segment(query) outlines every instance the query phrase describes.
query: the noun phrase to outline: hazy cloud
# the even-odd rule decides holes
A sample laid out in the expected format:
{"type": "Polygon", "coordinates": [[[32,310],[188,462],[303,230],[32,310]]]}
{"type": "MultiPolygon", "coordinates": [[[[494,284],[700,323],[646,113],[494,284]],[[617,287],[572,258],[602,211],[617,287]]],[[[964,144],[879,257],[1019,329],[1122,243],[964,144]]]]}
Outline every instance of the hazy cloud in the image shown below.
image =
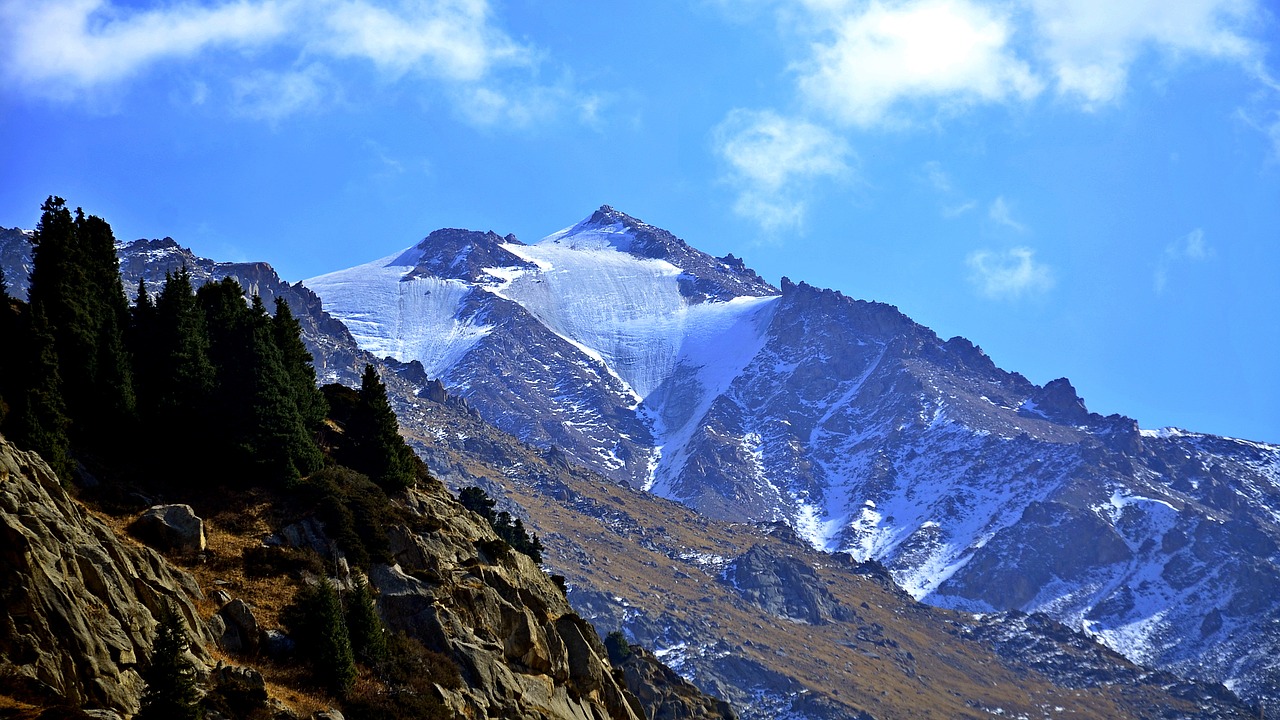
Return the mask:
{"type": "Polygon", "coordinates": [[[317,110],[331,94],[329,87],[333,82],[328,70],[317,62],[305,68],[283,72],[257,70],[247,76],[234,80],[232,84],[235,111],[242,116],[275,122],[300,112],[317,110]]]}
{"type": "Polygon", "coordinates": [[[1053,287],[1054,279],[1050,267],[1035,260],[1035,251],[1025,247],[1018,247],[1002,252],[986,250],[975,251],[968,256],[966,262],[971,272],[970,278],[982,296],[995,299],[1014,299],[1029,295],[1042,294],[1053,287]]]}
{"type": "Polygon", "coordinates": [[[1259,17],[1259,9],[1253,0],[1143,0],[1030,0],[1034,34],[1044,40],[1039,45],[1055,79],[1059,92],[1077,97],[1088,107],[1110,102],[1122,95],[1127,84],[1129,68],[1142,52],[1152,49],[1176,56],[1190,54],[1238,60],[1253,58],[1260,53],[1260,46],[1248,37],[1250,23],[1259,17]]]}
{"type": "Polygon", "coordinates": [[[1197,263],[1212,257],[1214,250],[1205,241],[1203,228],[1196,228],[1188,234],[1177,239],[1166,245],[1157,264],[1153,279],[1153,284],[1156,294],[1162,294],[1166,290],[1171,269],[1178,264],[1189,263],[1197,263]]]}
{"type": "Polygon", "coordinates": [[[846,142],[826,129],[808,122],[781,116],[771,111],[736,109],[714,131],[713,136],[717,154],[728,163],[730,181],[738,190],[735,212],[759,224],[766,231],[793,229],[802,225],[807,206],[806,197],[815,179],[843,176],[850,172],[849,163],[851,152],[846,142]]]}
{"type": "Polygon", "coordinates": [[[999,225],[1009,228],[1018,232],[1026,232],[1026,226],[1019,222],[1012,217],[1011,209],[1003,196],[999,196],[994,199],[988,209],[988,216],[991,220],[999,225]]]}
{"type": "Polygon", "coordinates": [[[828,112],[842,123],[867,126],[902,119],[901,105],[921,100],[952,106],[1034,97],[1043,88],[1026,63],[1016,57],[1009,45],[1013,29],[1010,19],[997,9],[966,0],[921,0],[887,3],[876,1],[844,14],[845,3],[823,3],[822,12],[837,12],[833,40],[815,45],[812,59],[801,64],[800,89],[809,103],[828,112]]]}
{"type": "Polygon", "coordinates": [[[413,77],[433,82],[454,100],[461,117],[486,125],[525,126],[547,115],[549,103],[562,101],[571,109],[586,108],[580,116],[594,123],[594,97],[582,98],[570,85],[542,86],[533,80],[538,53],[507,35],[494,21],[489,0],[219,0],[205,4],[165,4],[155,9],[137,10],[118,0],[0,0],[0,70],[8,82],[32,93],[67,99],[119,86],[157,66],[204,57],[217,50],[240,50],[237,60],[209,73],[221,73],[232,96],[231,108],[241,115],[273,121],[325,105],[326,94],[339,90],[337,68],[342,62],[365,61],[389,82],[413,77]]]}

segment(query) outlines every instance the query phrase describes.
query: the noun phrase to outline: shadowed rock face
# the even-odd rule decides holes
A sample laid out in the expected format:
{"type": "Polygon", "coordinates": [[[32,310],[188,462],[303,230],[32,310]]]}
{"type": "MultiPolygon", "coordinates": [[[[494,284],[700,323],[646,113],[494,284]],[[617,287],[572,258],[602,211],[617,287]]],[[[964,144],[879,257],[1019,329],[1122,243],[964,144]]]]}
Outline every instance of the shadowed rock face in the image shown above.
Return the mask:
{"type": "Polygon", "coordinates": [[[848,620],[851,615],[822,585],[812,567],[795,558],[779,554],[768,545],[755,545],[743,555],[728,564],[722,576],[743,598],[781,619],[816,625],[834,621],[848,620]]]}
{"type": "MultiPolygon", "coordinates": [[[[143,684],[139,672],[149,657],[156,618],[166,603],[176,608],[201,643],[211,641],[191,602],[202,594],[192,577],[173,567],[154,551],[127,544],[67,495],[47,465],[34,453],[20,451],[0,435],[0,588],[0,674],[25,695],[67,701],[74,705],[132,713],[138,710],[143,684]]],[[[197,655],[207,661],[209,655],[196,646],[197,655]]]]}

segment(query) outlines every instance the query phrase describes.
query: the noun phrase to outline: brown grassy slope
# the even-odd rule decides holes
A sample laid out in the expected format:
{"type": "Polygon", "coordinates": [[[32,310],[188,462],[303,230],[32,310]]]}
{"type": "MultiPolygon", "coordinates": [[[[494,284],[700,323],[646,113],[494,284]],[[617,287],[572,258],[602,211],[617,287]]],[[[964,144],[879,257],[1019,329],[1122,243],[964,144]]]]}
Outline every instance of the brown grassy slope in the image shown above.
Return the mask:
{"type": "Polygon", "coordinates": [[[483,422],[460,403],[413,399],[399,407],[402,425],[437,475],[455,486],[478,483],[526,508],[530,526],[542,536],[548,567],[565,575],[583,614],[593,618],[602,634],[625,623],[647,645],[668,646],[688,639],[707,650],[664,657],[707,688],[751,684],[754,677],[794,694],[794,707],[834,718],[868,712],[877,718],[977,718],[999,712],[1012,717],[1097,718],[1199,716],[1200,709],[1152,684],[1137,683],[1077,689],[1063,686],[1021,664],[1001,659],[988,644],[960,638],[967,616],[920,605],[889,583],[855,573],[837,557],[814,552],[785,533],[748,525],[713,522],[680,505],[616,485],[524,446],[483,422]],[[817,569],[819,581],[853,616],[849,621],[810,625],[780,619],[743,600],[718,574],[721,566],[756,544],[766,544],[779,555],[800,558],[817,569]]]}

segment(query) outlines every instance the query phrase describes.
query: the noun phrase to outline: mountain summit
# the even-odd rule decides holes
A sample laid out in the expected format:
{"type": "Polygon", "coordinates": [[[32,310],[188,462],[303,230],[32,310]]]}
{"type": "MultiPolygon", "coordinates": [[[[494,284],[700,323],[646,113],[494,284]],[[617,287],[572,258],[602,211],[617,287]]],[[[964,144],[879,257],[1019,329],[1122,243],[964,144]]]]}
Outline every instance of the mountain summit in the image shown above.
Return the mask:
{"type": "Polygon", "coordinates": [[[410,252],[305,281],[366,350],[404,362],[416,361],[497,427],[622,482],[683,503],[717,519],[784,522],[816,548],[883,563],[916,599],[962,610],[1046,612],[1138,661],[1228,685],[1246,697],[1259,698],[1280,685],[1280,627],[1280,447],[1178,431],[1141,431],[1131,418],[1091,414],[1066,378],[1040,386],[1001,368],[964,337],[944,341],[894,308],[784,279],[775,289],[733,257],[713,258],[661,229],[604,205],[591,216],[530,246],[490,233],[439,230],[410,252]]]}

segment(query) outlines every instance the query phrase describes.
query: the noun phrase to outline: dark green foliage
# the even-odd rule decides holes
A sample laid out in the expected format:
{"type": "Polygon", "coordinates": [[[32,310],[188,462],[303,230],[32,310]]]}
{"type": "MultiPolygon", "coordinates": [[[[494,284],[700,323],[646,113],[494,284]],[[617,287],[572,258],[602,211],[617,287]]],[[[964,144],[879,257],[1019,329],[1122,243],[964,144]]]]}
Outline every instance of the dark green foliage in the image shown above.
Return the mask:
{"type": "Polygon", "coordinates": [[[280,352],[285,369],[289,376],[293,399],[304,425],[310,432],[317,433],[322,427],[329,408],[324,395],[316,385],[316,375],[312,356],[301,340],[301,326],[293,315],[287,302],[282,296],[275,299],[276,311],[271,325],[275,342],[280,352]]]}
{"type": "Polygon", "coordinates": [[[358,660],[367,665],[374,666],[386,660],[388,652],[386,630],[377,612],[372,592],[367,582],[358,576],[354,588],[347,601],[346,618],[353,651],[358,660]]]}
{"type": "Polygon", "coordinates": [[[147,686],[142,698],[142,710],[134,717],[140,720],[194,720],[200,716],[198,703],[200,696],[196,680],[196,669],[187,655],[190,643],[183,620],[173,608],[167,605],[160,612],[149,668],[142,674],[147,686]]]}
{"type": "Polygon", "coordinates": [[[385,493],[366,476],[343,466],[332,466],[316,473],[301,487],[308,495],[325,527],[326,532],[346,555],[349,562],[358,567],[368,567],[371,562],[387,562],[391,560],[386,528],[392,521],[389,509],[390,502],[385,493]]]}
{"type": "Polygon", "coordinates": [[[44,315],[54,341],[53,350],[62,375],[64,399],[71,422],[70,435],[78,444],[95,451],[119,450],[119,441],[127,436],[133,423],[134,397],[130,363],[123,336],[127,320],[127,310],[114,249],[114,238],[108,224],[96,217],[86,217],[78,209],[74,220],[61,198],[51,197],[42,205],[42,217],[33,236],[33,253],[29,303],[33,311],[44,315]]]}
{"type": "Polygon", "coordinates": [[[616,630],[609,632],[604,641],[605,646],[611,663],[616,666],[619,665],[631,656],[632,652],[632,648],[621,631],[616,630]]]}
{"type": "Polygon", "coordinates": [[[427,649],[419,642],[402,634],[390,636],[386,660],[375,667],[375,673],[385,686],[385,690],[370,687],[347,700],[343,707],[347,715],[365,720],[398,720],[402,718],[413,718],[423,720],[447,720],[455,717],[436,697],[435,685],[454,690],[462,688],[462,679],[456,663],[447,655],[427,649]]]}
{"type": "Polygon", "coordinates": [[[507,511],[495,512],[496,502],[481,488],[473,486],[461,489],[458,500],[465,507],[482,516],[490,525],[502,540],[518,551],[527,555],[537,563],[542,563],[542,552],[544,548],[536,534],[530,536],[521,519],[512,517],[507,511]]]}
{"type": "Polygon", "coordinates": [[[274,484],[287,484],[318,469],[323,460],[313,432],[308,429],[297,402],[299,395],[277,342],[277,332],[259,297],[255,296],[250,307],[245,306],[240,286],[234,279],[226,278],[216,283],[206,283],[197,293],[197,301],[204,313],[210,341],[209,355],[214,366],[218,393],[212,408],[215,429],[227,445],[229,459],[234,469],[247,475],[247,479],[274,484]]]}
{"type": "Polygon", "coordinates": [[[246,549],[243,554],[242,560],[245,574],[250,577],[276,577],[283,576],[298,577],[305,574],[320,575],[325,570],[323,561],[314,551],[288,547],[274,546],[260,546],[246,549]]]}
{"type": "Polygon", "coordinates": [[[309,663],[318,682],[328,690],[339,696],[345,695],[354,682],[356,671],[348,632],[341,603],[332,585],[326,580],[319,583],[301,588],[294,601],[282,614],[282,618],[298,648],[299,655],[309,663]]]}
{"type": "Polygon", "coordinates": [[[54,341],[43,313],[37,308],[29,308],[17,322],[18,350],[6,399],[11,409],[5,416],[4,433],[20,446],[37,451],[65,483],[71,478],[73,469],[68,431],[70,425],[62,395],[62,383],[54,341]]]}
{"type": "Polygon", "coordinates": [[[363,373],[358,403],[352,410],[346,426],[347,442],[346,463],[366,474],[388,492],[395,492],[413,486],[416,482],[420,462],[399,434],[398,421],[386,396],[386,390],[374,366],[368,365],[363,373]]]}
{"type": "MultiPolygon", "coordinates": [[[[204,314],[197,305],[188,270],[184,267],[173,273],[166,273],[165,283],[152,306],[141,284],[139,300],[132,311],[130,337],[134,344],[135,374],[138,378],[139,409],[146,435],[153,440],[149,454],[160,472],[181,462],[182,457],[194,454],[208,458],[223,458],[227,451],[220,442],[210,411],[215,395],[216,380],[214,367],[209,357],[210,345],[204,314]]],[[[205,462],[192,469],[210,479],[218,464],[205,462]]]]}

